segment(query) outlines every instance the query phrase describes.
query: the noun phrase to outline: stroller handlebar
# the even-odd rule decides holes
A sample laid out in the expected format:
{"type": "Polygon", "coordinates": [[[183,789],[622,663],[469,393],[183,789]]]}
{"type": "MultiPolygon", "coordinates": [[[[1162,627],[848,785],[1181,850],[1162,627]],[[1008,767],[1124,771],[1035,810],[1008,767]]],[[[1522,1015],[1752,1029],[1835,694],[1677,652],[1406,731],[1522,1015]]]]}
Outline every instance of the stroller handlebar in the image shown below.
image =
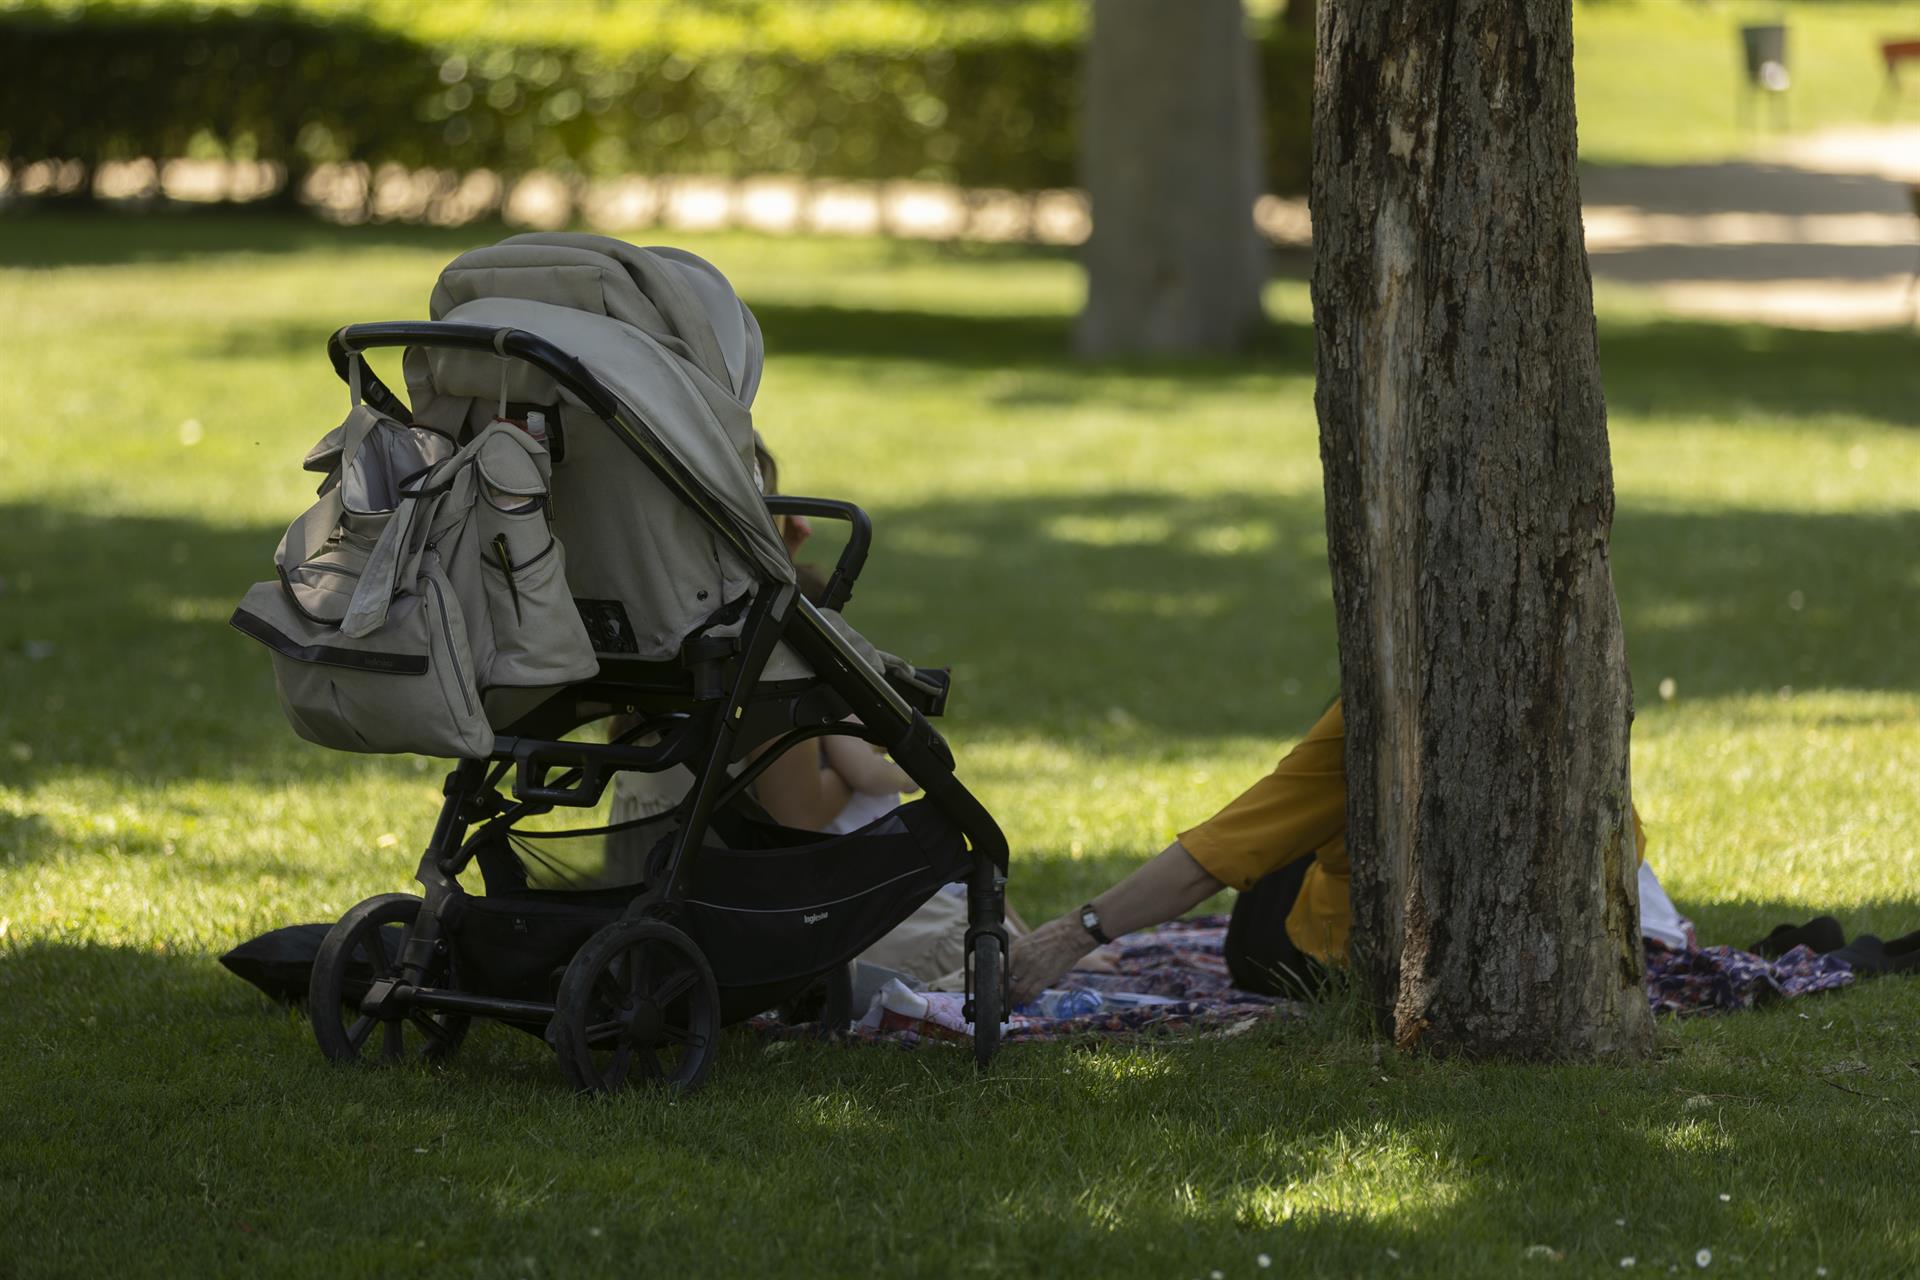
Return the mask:
{"type": "MultiPolygon", "coordinates": [[[[599,417],[611,419],[619,414],[619,400],[575,357],[540,336],[521,329],[452,322],[424,321],[358,323],[340,328],[328,340],[328,354],[340,378],[348,379],[350,357],[370,349],[399,346],[437,347],[487,351],[528,362],[559,382],[599,417]]],[[[376,407],[403,419],[408,415],[404,403],[368,368],[363,368],[363,396],[376,407]]]]}
{"type": "Polygon", "coordinates": [[[872,524],[867,514],[857,505],[839,500],[783,495],[768,495],[765,499],[767,510],[774,515],[799,515],[844,521],[850,525],[849,540],[828,580],[819,607],[842,612],[852,595],[854,584],[868,556],[872,538],[872,524]]]}

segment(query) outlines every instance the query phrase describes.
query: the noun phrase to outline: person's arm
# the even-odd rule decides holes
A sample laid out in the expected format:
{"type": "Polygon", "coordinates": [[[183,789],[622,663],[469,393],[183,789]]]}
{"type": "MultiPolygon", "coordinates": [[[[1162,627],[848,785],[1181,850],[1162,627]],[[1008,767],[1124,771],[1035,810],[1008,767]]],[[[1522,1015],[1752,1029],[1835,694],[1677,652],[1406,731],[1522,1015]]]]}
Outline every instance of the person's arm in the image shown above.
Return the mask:
{"type": "MultiPolygon", "coordinates": [[[[1178,840],[1109,890],[1092,899],[1104,932],[1112,938],[1180,917],[1226,887],[1202,868],[1178,840]]],[[[1082,926],[1077,909],[1044,924],[1014,944],[1011,959],[1014,1003],[1024,1005],[1059,980],[1098,945],[1082,926]]]]}
{"type": "MultiPolygon", "coordinates": [[[[1344,718],[1337,700],[1275,768],[1208,822],[1187,831],[1159,855],[1092,902],[1109,938],[1176,918],[1228,885],[1244,890],[1272,871],[1324,845],[1345,827],[1344,718]]],[[[1077,910],[1043,926],[1014,946],[1011,965],[1016,1003],[1024,1003],[1059,979],[1096,946],[1080,923],[1077,910]]]]}
{"type": "Polygon", "coordinates": [[[852,797],[852,790],[837,771],[822,767],[819,747],[816,741],[808,740],[795,745],[770,764],[755,782],[754,793],[760,804],[774,820],[782,825],[803,830],[821,831],[839,815],[852,797]]]}

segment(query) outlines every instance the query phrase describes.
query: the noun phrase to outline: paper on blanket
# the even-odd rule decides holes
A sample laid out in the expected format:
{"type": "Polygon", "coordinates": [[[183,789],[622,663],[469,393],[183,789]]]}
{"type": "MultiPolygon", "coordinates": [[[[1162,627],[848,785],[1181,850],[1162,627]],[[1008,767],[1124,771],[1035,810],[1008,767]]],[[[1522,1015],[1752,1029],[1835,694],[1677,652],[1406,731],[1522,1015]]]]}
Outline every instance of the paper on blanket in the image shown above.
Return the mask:
{"type": "Polygon", "coordinates": [[[879,989],[857,1026],[865,1029],[886,1032],[902,1031],[942,1039],[962,1039],[972,1035],[972,1027],[960,1013],[965,998],[961,993],[939,992],[915,992],[898,979],[891,979],[879,989]]]}
{"type": "MultiPolygon", "coordinates": [[[[973,1026],[962,1016],[963,994],[955,992],[916,992],[895,978],[879,988],[858,1026],[873,1031],[903,1031],[945,1040],[971,1037],[973,1026]]],[[[1144,993],[1104,991],[1098,993],[1102,1011],[1108,1012],[1179,1003],[1176,999],[1144,993]]],[[[1027,1027],[1058,1022],[1073,1022],[1074,1018],[1054,1018],[1017,1014],[1005,1020],[1008,1026],[1027,1027]]]]}

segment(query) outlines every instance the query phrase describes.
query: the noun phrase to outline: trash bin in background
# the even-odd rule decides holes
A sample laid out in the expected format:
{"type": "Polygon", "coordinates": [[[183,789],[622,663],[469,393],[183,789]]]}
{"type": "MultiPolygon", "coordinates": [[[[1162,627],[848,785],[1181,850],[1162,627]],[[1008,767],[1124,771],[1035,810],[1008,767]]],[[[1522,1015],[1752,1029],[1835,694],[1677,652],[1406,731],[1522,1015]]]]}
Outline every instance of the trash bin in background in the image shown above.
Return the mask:
{"type": "Polygon", "coordinates": [[[1786,61],[1787,30],[1784,24],[1743,25],[1740,29],[1747,77],[1746,88],[1741,100],[1741,112],[1750,125],[1754,119],[1754,99],[1763,95],[1771,102],[1774,127],[1783,130],[1787,127],[1787,92],[1791,84],[1786,61]]]}

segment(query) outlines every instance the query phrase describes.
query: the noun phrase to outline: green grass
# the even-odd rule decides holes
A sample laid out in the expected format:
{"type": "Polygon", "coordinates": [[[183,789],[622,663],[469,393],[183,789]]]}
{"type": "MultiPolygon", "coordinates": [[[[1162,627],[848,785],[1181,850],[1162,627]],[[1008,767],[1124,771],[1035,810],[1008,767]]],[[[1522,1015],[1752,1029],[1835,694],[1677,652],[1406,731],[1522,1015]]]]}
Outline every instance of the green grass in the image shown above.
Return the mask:
{"type": "MultiPolygon", "coordinates": [[[[336,756],[299,743],[278,717],[264,657],[224,619],[311,488],[296,459],[344,407],[319,345],[343,321],[420,315],[436,267],[485,235],[207,217],[151,220],[17,218],[0,225],[0,387],[0,1039],[0,1275],[700,1274],[1491,1275],[1688,1269],[1704,1247],[1717,1274],[1900,1276],[1920,1268],[1911,1171],[1920,1152],[1919,985],[1898,980],[1737,1017],[1663,1026],[1657,1058],[1629,1067],[1474,1066],[1381,1055],[1350,1007],[1220,1040],[1014,1048],[982,1079],[961,1052],[769,1045],[731,1034],[709,1087],[691,1099],[574,1100],[538,1041],[484,1026],[449,1070],[356,1075],[324,1068],[305,1028],[216,967],[219,951],[270,926],[328,918],[369,893],[403,888],[437,805],[438,772],[413,761],[336,756]]],[[[1008,251],[722,237],[692,241],[731,273],[764,322],[771,358],[758,416],[795,490],[849,496],[874,512],[878,549],[851,614],[880,643],[959,670],[950,733],[965,776],[1001,818],[1015,846],[1014,897],[1033,918],[1071,906],[1258,776],[1336,687],[1303,284],[1276,283],[1269,347],[1243,363],[1083,368],[1059,356],[1081,285],[1067,260],[1008,251]]],[[[1614,559],[1640,701],[1634,779],[1660,873],[1708,940],[1738,942],[1818,909],[1887,935],[1920,926],[1920,515],[1920,390],[1910,334],[1830,335],[1670,321],[1610,291],[1600,325],[1620,494],[1614,559]]]]}
{"type": "Polygon", "coordinates": [[[1826,0],[1592,0],[1574,5],[1575,71],[1582,159],[1595,164],[1635,164],[1717,161],[1749,154],[1762,139],[1774,136],[1774,104],[1753,102],[1748,95],[1741,26],[1782,23],[1788,28],[1786,60],[1792,83],[1786,97],[1786,123],[1795,131],[1889,119],[1912,123],[1920,113],[1920,90],[1886,96],[1880,41],[1891,38],[1920,38],[1920,9],[1905,3],[1839,3],[1826,0]]]}

